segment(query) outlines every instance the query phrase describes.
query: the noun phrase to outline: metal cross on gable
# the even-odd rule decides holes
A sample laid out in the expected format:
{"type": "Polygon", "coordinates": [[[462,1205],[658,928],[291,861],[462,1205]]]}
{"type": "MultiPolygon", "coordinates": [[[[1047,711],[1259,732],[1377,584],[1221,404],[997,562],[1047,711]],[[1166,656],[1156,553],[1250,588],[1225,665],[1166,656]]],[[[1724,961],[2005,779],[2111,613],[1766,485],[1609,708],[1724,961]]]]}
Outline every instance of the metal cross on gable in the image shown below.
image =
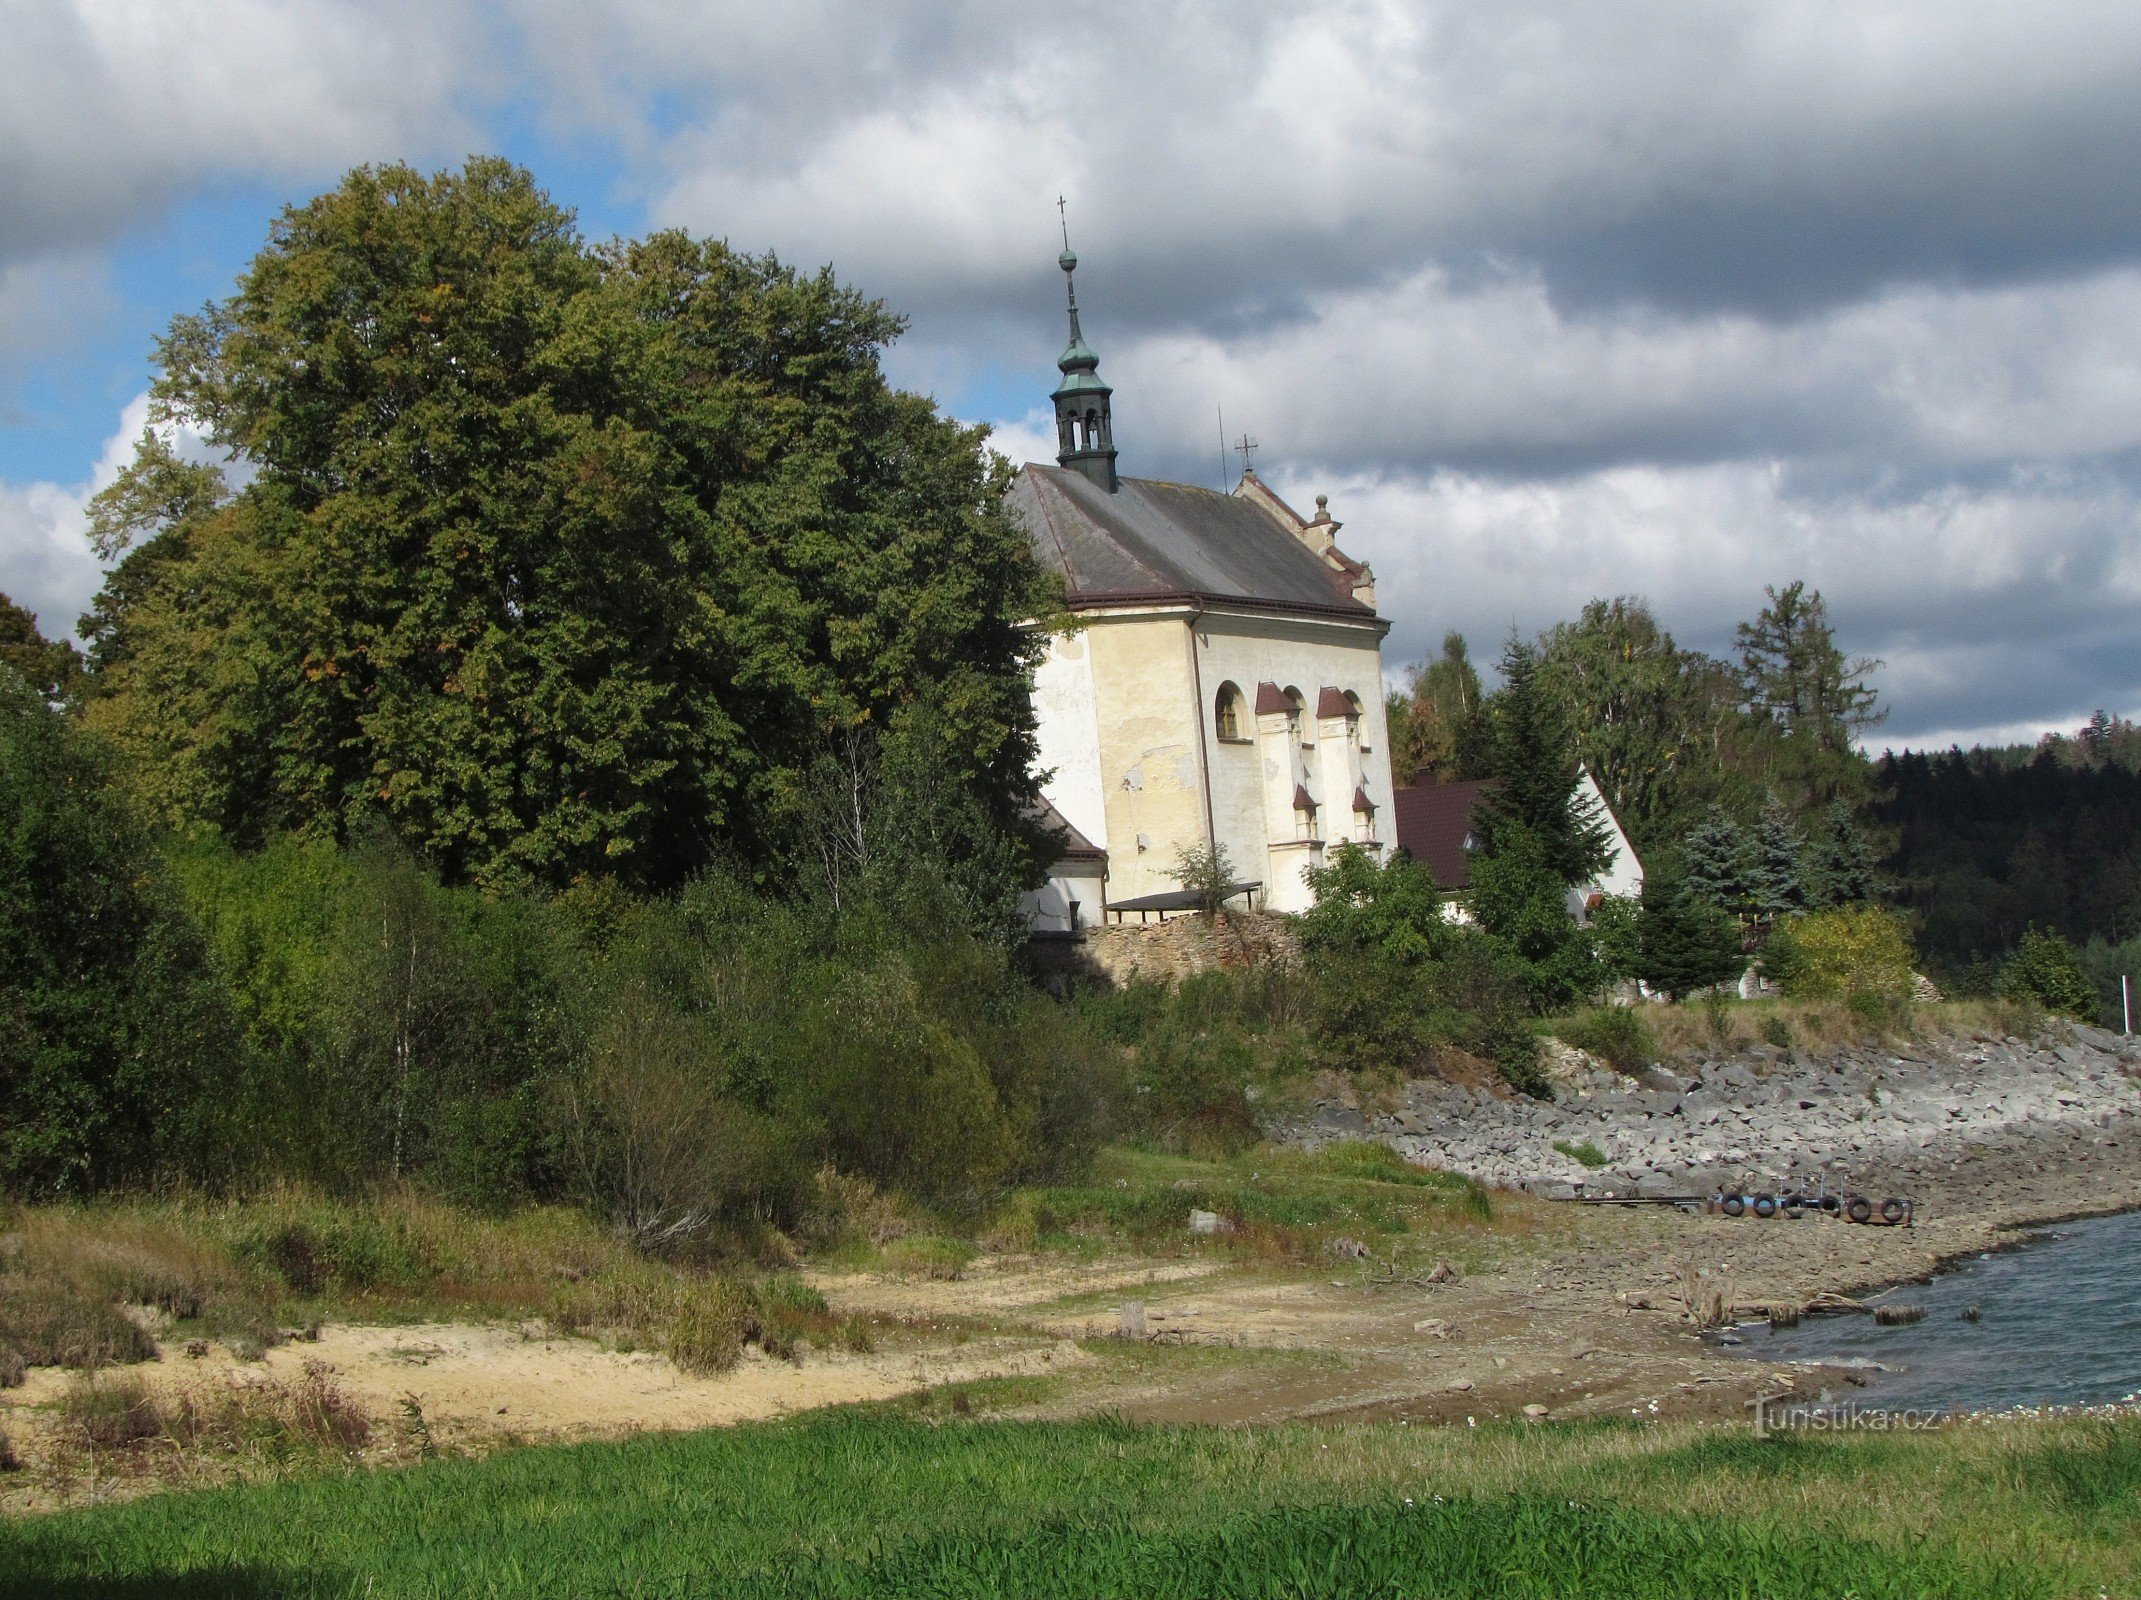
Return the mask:
{"type": "Polygon", "coordinates": [[[1244,433],[1239,442],[1231,448],[1242,457],[1243,469],[1245,473],[1251,469],[1251,458],[1255,450],[1260,448],[1259,443],[1244,433]]]}

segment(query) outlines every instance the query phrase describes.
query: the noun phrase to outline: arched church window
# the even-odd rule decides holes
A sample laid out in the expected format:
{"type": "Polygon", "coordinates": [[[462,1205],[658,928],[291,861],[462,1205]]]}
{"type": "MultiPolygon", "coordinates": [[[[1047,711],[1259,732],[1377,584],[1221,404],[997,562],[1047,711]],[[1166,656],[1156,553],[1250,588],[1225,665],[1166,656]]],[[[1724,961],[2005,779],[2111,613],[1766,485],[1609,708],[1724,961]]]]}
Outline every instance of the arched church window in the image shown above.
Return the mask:
{"type": "Polygon", "coordinates": [[[1217,693],[1215,709],[1216,736],[1223,742],[1249,742],[1244,730],[1244,697],[1239,687],[1230,681],[1222,684],[1217,693]]]}
{"type": "Polygon", "coordinates": [[[1086,414],[1085,421],[1086,443],[1087,448],[1097,449],[1100,445],[1099,425],[1097,411],[1089,410],[1086,414]]]}
{"type": "Polygon", "coordinates": [[[1307,719],[1305,698],[1298,688],[1288,687],[1284,692],[1289,708],[1287,714],[1289,736],[1297,743],[1306,747],[1313,742],[1313,733],[1307,719]]]}
{"type": "Polygon", "coordinates": [[[1347,707],[1347,730],[1350,739],[1359,750],[1366,752],[1370,747],[1367,742],[1367,728],[1362,700],[1356,693],[1349,691],[1344,696],[1347,707]]]}

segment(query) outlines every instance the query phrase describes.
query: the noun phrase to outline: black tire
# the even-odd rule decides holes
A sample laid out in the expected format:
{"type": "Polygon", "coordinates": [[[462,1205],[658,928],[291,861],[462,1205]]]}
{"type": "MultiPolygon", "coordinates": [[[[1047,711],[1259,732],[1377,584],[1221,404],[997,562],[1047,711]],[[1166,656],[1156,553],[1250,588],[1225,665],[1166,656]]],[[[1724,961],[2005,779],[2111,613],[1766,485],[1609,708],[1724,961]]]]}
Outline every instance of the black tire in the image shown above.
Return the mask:
{"type": "Polygon", "coordinates": [[[1906,1214],[1907,1208],[1902,1200],[1892,1197],[1885,1200],[1880,1208],[1883,1221],[1892,1225],[1900,1222],[1906,1214]]]}
{"type": "Polygon", "coordinates": [[[1722,1213],[1729,1217],[1740,1217],[1745,1209],[1746,1203],[1743,1197],[1736,1193],[1726,1194],[1721,1204],[1722,1213]]]}
{"type": "Polygon", "coordinates": [[[1824,1213],[1834,1214],[1840,1211],[1842,1203],[1838,1196],[1826,1195],[1819,1200],[1819,1207],[1824,1213]]]}
{"type": "Polygon", "coordinates": [[[1773,1218],[1778,1208],[1778,1202],[1774,1196],[1765,1194],[1755,1197],[1752,1203],[1752,1208],[1755,1216],[1764,1219],[1773,1218]]]}
{"type": "Polygon", "coordinates": [[[1851,1222],[1864,1224],[1870,1220],[1873,1210],[1871,1201],[1863,1197],[1854,1197],[1846,1204],[1846,1214],[1851,1222]]]}

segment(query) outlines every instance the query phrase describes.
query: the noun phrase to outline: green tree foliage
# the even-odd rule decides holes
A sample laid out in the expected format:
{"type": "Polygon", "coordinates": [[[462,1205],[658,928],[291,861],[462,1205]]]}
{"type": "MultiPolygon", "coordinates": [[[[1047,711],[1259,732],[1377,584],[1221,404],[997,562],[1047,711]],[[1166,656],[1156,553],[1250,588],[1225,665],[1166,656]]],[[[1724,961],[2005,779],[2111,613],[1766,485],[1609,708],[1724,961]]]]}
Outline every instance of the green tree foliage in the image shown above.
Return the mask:
{"type": "Polygon", "coordinates": [[[1886,796],[1873,807],[1874,822],[1896,843],[1884,863],[1901,905],[1914,915],[1920,943],[1944,984],[1976,967],[1996,969],[2033,925],[2080,945],[2096,939],[2115,944],[2141,933],[2141,774],[2114,761],[2095,766],[2072,760],[2061,746],[1884,757],[1875,774],[1886,796]]]}
{"type": "Polygon", "coordinates": [[[1822,595],[1796,580],[1782,589],[1766,588],[1768,603],[1753,622],[1740,624],[1737,635],[1738,666],[1746,707],[1776,734],[1767,788],[1790,792],[1799,810],[1858,792],[1864,768],[1853,741],[1885,717],[1870,679],[1881,663],[1869,658],[1848,659],[1836,644],[1822,595]]]}
{"type": "Polygon", "coordinates": [[[1752,842],[1742,828],[1722,808],[1713,806],[1682,842],[1680,853],[1687,890],[1720,910],[1736,916],[1750,910],[1753,901],[1752,842]]]}
{"type": "Polygon", "coordinates": [[[1556,624],[1539,639],[1539,679],[1573,733],[1575,749],[1641,856],[1661,850],[1687,829],[1705,806],[1728,796],[1740,804],[1745,780],[1738,774],[1752,736],[1740,708],[1739,686],[1725,665],[1677,645],[1638,596],[1589,601],[1575,621],[1556,624]]]}
{"type": "Polygon", "coordinates": [[[1178,850],[1176,865],[1167,875],[1187,891],[1195,895],[1200,909],[1207,918],[1217,918],[1238,880],[1237,870],[1223,844],[1198,842],[1178,850]]]}
{"type": "Polygon", "coordinates": [[[234,1041],[221,995],[207,974],[198,936],[176,901],[143,831],[107,782],[104,755],[10,667],[0,665],[0,1188],[49,1197],[143,1179],[159,1171],[188,1170],[234,1041]]]}
{"type": "Polygon", "coordinates": [[[1761,955],[1764,972],[1793,997],[1822,999],[1864,996],[1887,1001],[1907,1000],[1912,986],[1912,953],[1906,925],[1898,915],[1879,906],[1862,905],[1809,913],[1784,919],[1772,930],[1761,955]]]}
{"type": "Polygon", "coordinates": [[[1453,630],[1445,634],[1438,660],[1409,669],[1406,691],[1391,696],[1388,708],[1393,774],[1402,785],[1423,771],[1447,782],[1485,775],[1487,731],[1483,713],[1485,697],[1463,635],[1453,630]]]}
{"type": "Polygon", "coordinates": [[[1439,1046],[1453,1046],[1495,1063],[1514,1085],[1531,1093],[1544,1088],[1537,1066],[1537,1041],[1528,1024],[1527,969],[1495,939],[1449,921],[1430,873],[1403,854],[1383,864],[1357,845],[1345,844],[1325,867],[1309,869],[1316,902],[1301,920],[1303,955],[1310,986],[1313,1032],[1320,1055],[1332,1064],[1353,1067],[1407,1066],[1439,1046]]]}
{"type": "Polygon", "coordinates": [[[1484,935],[1500,949],[1509,967],[1520,973],[1533,1011],[1542,1014],[1562,1009],[1595,995],[1612,977],[1600,958],[1593,936],[1569,911],[1569,884],[1553,863],[1544,844],[1523,824],[1504,822],[1494,853],[1477,856],[1472,863],[1469,907],[1484,935]]]}
{"type": "Polygon", "coordinates": [[[2024,932],[2017,948],[2001,970],[1998,990],[2005,998],[2033,1000],[2047,1010],[2081,1020],[2094,1021],[2099,1011],[2098,998],[2073,945],[2059,934],[2032,929],[2024,932]]]}
{"type": "Polygon", "coordinates": [[[83,663],[78,652],[67,641],[50,642],[40,633],[33,615],[0,592],[0,673],[11,670],[50,703],[70,699],[78,684],[83,663]]]}
{"type": "Polygon", "coordinates": [[[524,171],[476,159],[459,173],[367,168],[280,219],[232,298],[174,324],[158,345],[157,416],[186,418],[253,472],[235,494],[150,439],[95,512],[107,549],[137,539],[92,616],[93,722],[120,743],[157,818],[251,842],[283,829],[351,839],[375,816],[452,881],[565,883],[585,873],[671,888],[727,850],[759,863],[802,858],[808,772],[839,731],[867,725],[886,735],[923,706],[939,788],[964,793],[1001,835],[1020,838],[1034,751],[1026,685],[1035,636],[1018,628],[1049,596],[974,431],[886,385],[878,360],[899,319],[833,280],[672,233],[592,249],[524,171]]]}
{"type": "Polygon", "coordinates": [[[1875,898],[1880,886],[1872,851],[1850,806],[1837,800],[1824,813],[1820,832],[1813,838],[1803,858],[1803,881],[1810,905],[1816,909],[1861,903],[1875,898]]]}
{"type": "Polygon", "coordinates": [[[1719,909],[1706,895],[1696,893],[1685,878],[1654,873],[1645,878],[1637,923],[1638,952],[1633,974],[1677,1003],[1695,992],[1736,979],[1745,967],[1738,924],[1719,909]]]}
{"type": "Polygon", "coordinates": [[[1442,897],[1427,869],[1403,854],[1383,864],[1357,845],[1343,844],[1326,865],[1307,870],[1315,902],[1299,923],[1303,953],[1311,983],[1317,1030],[1336,1062],[1362,1066],[1409,1062],[1438,1040],[1429,984],[1434,965],[1458,938],[1444,914],[1442,897]]]}
{"type": "Polygon", "coordinates": [[[1764,807],[1748,856],[1749,905],[1757,916],[1777,919],[1809,908],[1809,897],[1804,878],[1804,863],[1807,852],[1806,840],[1788,809],[1775,800],[1764,807]]]}
{"type": "Polygon", "coordinates": [[[732,876],[703,875],[676,897],[635,896],[611,880],[584,880],[558,896],[444,885],[394,840],[376,835],[350,851],[323,841],[284,840],[243,856],[219,845],[190,848],[181,866],[246,1037],[218,1097],[255,1180],[290,1175],[346,1191],[400,1178],[478,1205],[537,1198],[580,1200],[649,1244],[681,1243],[713,1224],[796,1223],[814,1174],[826,1163],[942,1205],[973,1206],[1007,1181],[1075,1170],[1103,1129],[1111,1070],[1089,1037],[1015,974],[1002,948],[973,938],[913,884],[893,898],[773,900],[732,876]]]}
{"type": "Polygon", "coordinates": [[[1482,856],[1490,858],[1502,850],[1508,837],[1521,832],[1564,886],[1589,881],[1611,860],[1611,836],[1595,805],[1582,792],[1568,719],[1543,682],[1536,649],[1512,636],[1500,663],[1504,684],[1490,702],[1492,775],[1497,782],[1473,821],[1482,856]]]}

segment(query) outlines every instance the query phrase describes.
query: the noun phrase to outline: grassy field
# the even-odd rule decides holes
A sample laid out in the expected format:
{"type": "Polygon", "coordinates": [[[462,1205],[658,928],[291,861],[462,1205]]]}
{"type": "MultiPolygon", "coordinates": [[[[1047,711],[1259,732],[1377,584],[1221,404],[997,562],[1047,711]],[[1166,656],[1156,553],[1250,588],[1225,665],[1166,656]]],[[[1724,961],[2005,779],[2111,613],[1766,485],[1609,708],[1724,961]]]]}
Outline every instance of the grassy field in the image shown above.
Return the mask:
{"type": "Polygon", "coordinates": [[[1658,1427],[1156,1429],[1114,1423],[933,1422],[907,1407],[824,1414],[796,1422],[556,1449],[157,1498],[0,1526],[0,1596],[934,1596],[1454,1596],[1913,1600],[2131,1595],[2141,1574],[2141,1426],[2085,1422],[1980,1424],[1935,1435],[1776,1438],[1658,1427]]]}

